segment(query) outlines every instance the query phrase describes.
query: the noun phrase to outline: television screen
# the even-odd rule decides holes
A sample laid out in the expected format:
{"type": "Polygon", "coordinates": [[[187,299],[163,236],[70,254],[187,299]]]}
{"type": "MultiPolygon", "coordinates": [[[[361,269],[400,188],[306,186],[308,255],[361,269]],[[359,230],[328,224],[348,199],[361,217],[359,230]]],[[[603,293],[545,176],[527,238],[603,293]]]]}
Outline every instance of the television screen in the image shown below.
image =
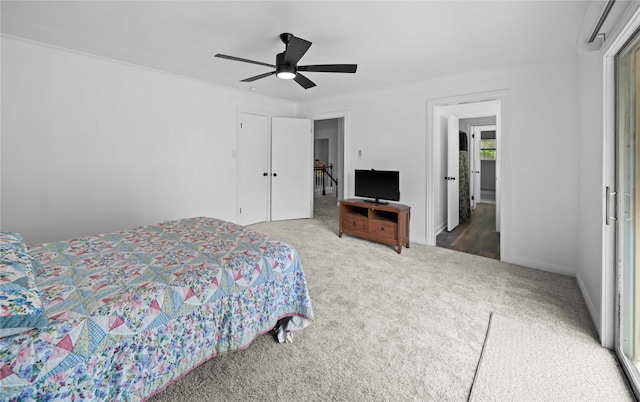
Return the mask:
{"type": "Polygon", "coordinates": [[[378,202],[380,200],[400,201],[399,180],[399,171],[385,171],[372,169],[370,170],[355,170],[355,196],[369,198],[378,202]]]}

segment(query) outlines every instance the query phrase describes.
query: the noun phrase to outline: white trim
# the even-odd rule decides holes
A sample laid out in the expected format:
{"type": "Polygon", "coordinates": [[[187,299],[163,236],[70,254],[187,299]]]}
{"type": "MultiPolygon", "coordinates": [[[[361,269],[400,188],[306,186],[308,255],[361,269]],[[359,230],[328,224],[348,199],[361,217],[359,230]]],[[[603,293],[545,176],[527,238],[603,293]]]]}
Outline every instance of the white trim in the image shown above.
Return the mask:
{"type": "MultiPolygon", "coordinates": [[[[587,308],[598,333],[602,334],[602,323],[600,317],[599,311],[591,298],[581,277],[580,272],[576,272],[576,278],[579,288],[587,306],[587,308]]],[[[602,341],[602,336],[601,337],[601,343],[602,341]]]]}
{"type": "MultiPolygon", "coordinates": [[[[615,274],[616,270],[616,245],[615,240],[616,224],[605,226],[602,218],[602,234],[601,238],[602,256],[601,265],[602,269],[601,276],[601,299],[598,314],[592,313],[592,318],[599,321],[596,325],[599,329],[601,346],[613,349],[615,345],[615,323],[617,314],[615,274]]],[[[615,174],[616,164],[616,153],[615,146],[616,142],[615,115],[616,108],[615,91],[615,70],[614,56],[603,56],[603,136],[602,140],[603,174],[601,186],[602,195],[601,200],[601,216],[604,217],[606,213],[606,199],[605,188],[610,187],[614,192],[617,187],[615,174]]]]}
{"type": "MultiPolygon", "coordinates": [[[[481,149],[482,131],[496,131],[496,141],[498,130],[497,124],[498,116],[496,116],[496,124],[488,125],[475,125],[470,127],[475,131],[471,131],[474,135],[478,135],[477,142],[477,150],[474,140],[470,143],[474,143],[473,148],[469,153],[473,152],[474,163],[478,161],[481,167],[483,163],[495,163],[496,165],[494,169],[498,167],[498,156],[496,152],[496,160],[482,160],[480,154],[481,149]]],[[[482,202],[481,192],[482,194],[482,168],[479,168],[480,173],[476,179],[480,181],[478,184],[479,194],[475,194],[472,190],[473,196],[477,195],[477,199],[474,199],[475,204],[474,209],[477,204],[482,202]]],[[[496,231],[500,233],[500,214],[497,214],[496,219],[496,231]]],[[[497,179],[493,179],[494,187],[493,191],[499,194],[497,184],[497,179]]],[[[498,149],[497,140],[496,142],[496,149],[498,149]]],[[[499,200],[495,199],[496,203],[499,200]]]]}
{"type": "Polygon", "coordinates": [[[576,277],[576,273],[575,269],[569,267],[553,264],[546,263],[529,259],[517,257],[512,256],[509,262],[513,264],[520,265],[524,267],[542,270],[543,271],[560,274],[573,277],[576,277]]]}
{"type": "Polygon", "coordinates": [[[631,2],[629,6],[613,31],[609,35],[609,39],[604,44],[602,50],[603,57],[612,57],[621,50],[625,43],[631,38],[633,34],[638,28],[638,18],[640,18],[640,4],[637,2],[631,2]]]}
{"type": "Polygon", "coordinates": [[[349,192],[349,186],[348,175],[350,164],[349,151],[350,133],[349,110],[343,110],[339,111],[329,112],[307,115],[304,117],[313,121],[318,120],[325,120],[343,118],[343,177],[341,178],[342,182],[342,198],[346,199],[350,197],[349,192]]]}
{"type": "Polygon", "coordinates": [[[499,167],[496,188],[500,204],[500,240],[501,260],[512,262],[509,249],[508,234],[510,227],[510,214],[511,210],[510,199],[510,157],[508,135],[508,99],[509,89],[432,99],[427,99],[427,120],[426,124],[427,130],[427,148],[426,152],[428,161],[426,168],[427,172],[426,199],[426,222],[425,239],[427,245],[436,245],[435,199],[437,178],[435,176],[435,170],[436,150],[434,144],[434,111],[435,107],[458,105],[464,103],[475,103],[487,101],[500,101],[500,110],[496,116],[499,167]]]}

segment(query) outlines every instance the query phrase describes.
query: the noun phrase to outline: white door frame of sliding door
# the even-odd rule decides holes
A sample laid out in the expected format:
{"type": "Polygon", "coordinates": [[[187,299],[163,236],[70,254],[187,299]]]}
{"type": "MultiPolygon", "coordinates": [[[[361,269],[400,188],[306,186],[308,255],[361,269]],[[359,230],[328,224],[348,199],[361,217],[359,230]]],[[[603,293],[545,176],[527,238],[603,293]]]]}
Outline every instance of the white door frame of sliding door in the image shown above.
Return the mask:
{"type": "Polygon", "coordinates": [[[600,327],[600,336],[602,346],[615,349],[621,365],[630,383],[636,398],[640,398],[636,373],[632,362],[625,358],[617,328],[620,328],[618,299],[620,289],[616,279],[619,275],[621,256],[618,255],[617,244],[617,225],[607,217],[612,212],[624,211],[619,205],[625,199],[624,195],[612,197],[620,188],[620,184],[617,170],[619,157],[616,150],[618,146],[617,74],[616,57],[635,36],[640,29],[640,9],[636,4],[632,9],[628,9],[619,22],[615,30],[608,35],[604,48],[600,50],[602,55],[603,79],[603,129],[604,133],[602,143],[603,155],[602,210],[603,215],[602,244],[602,262],[600,320],[596,325],[600,327]],[[605,207],[612,204],[616,207],[613,211],[605,207]]]}

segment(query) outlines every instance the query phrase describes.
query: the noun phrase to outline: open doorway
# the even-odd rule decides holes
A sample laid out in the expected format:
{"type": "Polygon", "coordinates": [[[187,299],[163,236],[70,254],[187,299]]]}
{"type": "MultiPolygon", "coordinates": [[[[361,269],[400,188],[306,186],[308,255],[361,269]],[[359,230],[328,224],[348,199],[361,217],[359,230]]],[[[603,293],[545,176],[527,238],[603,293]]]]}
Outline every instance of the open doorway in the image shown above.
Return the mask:
{"type": "Polygon", "coordinates": [[[458,225],[451,230],[444,229],[436,236],[436,246],[495,259],[500,259],[500,236],[497,225],[496,216],[496,167],[497,159],[496,115],[472,118],[459,119],[458,146],[459,151],[458,186],[459,197],[458,204],[458,225]]]}
{"type": "Polygon", "coordinates": [[[345,170],[344,166],[345,142],[345,117],[341,115],[329,115],[313,118],[314,136],[314,217],[323,217],[327,215],[338,216],[338,201],[345,198],[345,170]]]}
{"type": "Polygon", "coordinates": [[[461,131],[468,133],[470,145],[469,144],[470,172],[470,192],[471,210],[474,211],[479,203],[485,203],[496,204],[497,199],[496,174],[496,169],[498,160],[497,153],[497,142],[495,116],[489,116],[475,119],[465,119],[460,121],[460,127],[461,131]]]}
{"type": "Polygon", "coordinates": [[[502,144],[502,113],[504,92],[491,93],[428,101],[428,142],[430,161],[428,165],[429,191],[427,198],[427,243],[497,259],[504,259],[505,235],[501,217],[504,212],[503,199],[508,199],[501,191],[504,148],[502,144]],[[456,222],[451,226],[451,217],[459,218],[460,209],[468,208],[469,219],[463,219],[460,225],[456,222]],[[452,152],[455,156],[453,167],[450,163],[452,152]],[[452,197],[452,184],[455,192],[456,197],[452,197]]]}
{"type": "Polygon", "coordinates": [[[325,197],[331,197],[338,198],[340,191],[340,179],[342,164],[341,156],[343,153],[343,146],[340,144],[343,137],[343,118],[334,118],[332,119],[314,120],[314,198],[325,197]]]}

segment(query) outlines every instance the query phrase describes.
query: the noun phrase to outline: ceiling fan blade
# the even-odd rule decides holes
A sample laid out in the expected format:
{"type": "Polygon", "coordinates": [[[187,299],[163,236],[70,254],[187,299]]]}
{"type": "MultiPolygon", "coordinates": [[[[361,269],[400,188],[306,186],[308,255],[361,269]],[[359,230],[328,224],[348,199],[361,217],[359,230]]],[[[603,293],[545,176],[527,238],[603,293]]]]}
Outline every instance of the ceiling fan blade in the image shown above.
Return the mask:
{"type": "Polygon", "coordinates": [[[262,74],[248,78],[241,80],[241,82],[250,82],[267,77],[275,74],[277,72],[273,71],[271,72],[270,72],[262,74]]]}
{"type": "Polygon", "coordinates": [[[303,39],[291,35],[289,42],[287,45],[284,57],[284,64],[291,66],[295,66],[302,57],[308,50],[312,43],[303,39]]]}
{"type": "Polygon", "coordinates": [[[313,87],[317,85],[303,75],[299,73],[297,73],[294,79],[296,82],[306,89],[312,88],[313,87]]]}
{"type": "Polygon", "coordinates": [[[299,66],[297,67],[298,71],[323,72],[348,73],[355,73],[357,69],[357,64],[329,64],[325,65],[317,65],[299,66]]]}
{"type": "Polygon", "coordinates": [[[236,61],[244,62],[254,64],[275,68],[275,65],[270,64],[251,60],[241,58],[222,54],[216,54],[215,57],[217,57],[231,60],[236,61]]]}

